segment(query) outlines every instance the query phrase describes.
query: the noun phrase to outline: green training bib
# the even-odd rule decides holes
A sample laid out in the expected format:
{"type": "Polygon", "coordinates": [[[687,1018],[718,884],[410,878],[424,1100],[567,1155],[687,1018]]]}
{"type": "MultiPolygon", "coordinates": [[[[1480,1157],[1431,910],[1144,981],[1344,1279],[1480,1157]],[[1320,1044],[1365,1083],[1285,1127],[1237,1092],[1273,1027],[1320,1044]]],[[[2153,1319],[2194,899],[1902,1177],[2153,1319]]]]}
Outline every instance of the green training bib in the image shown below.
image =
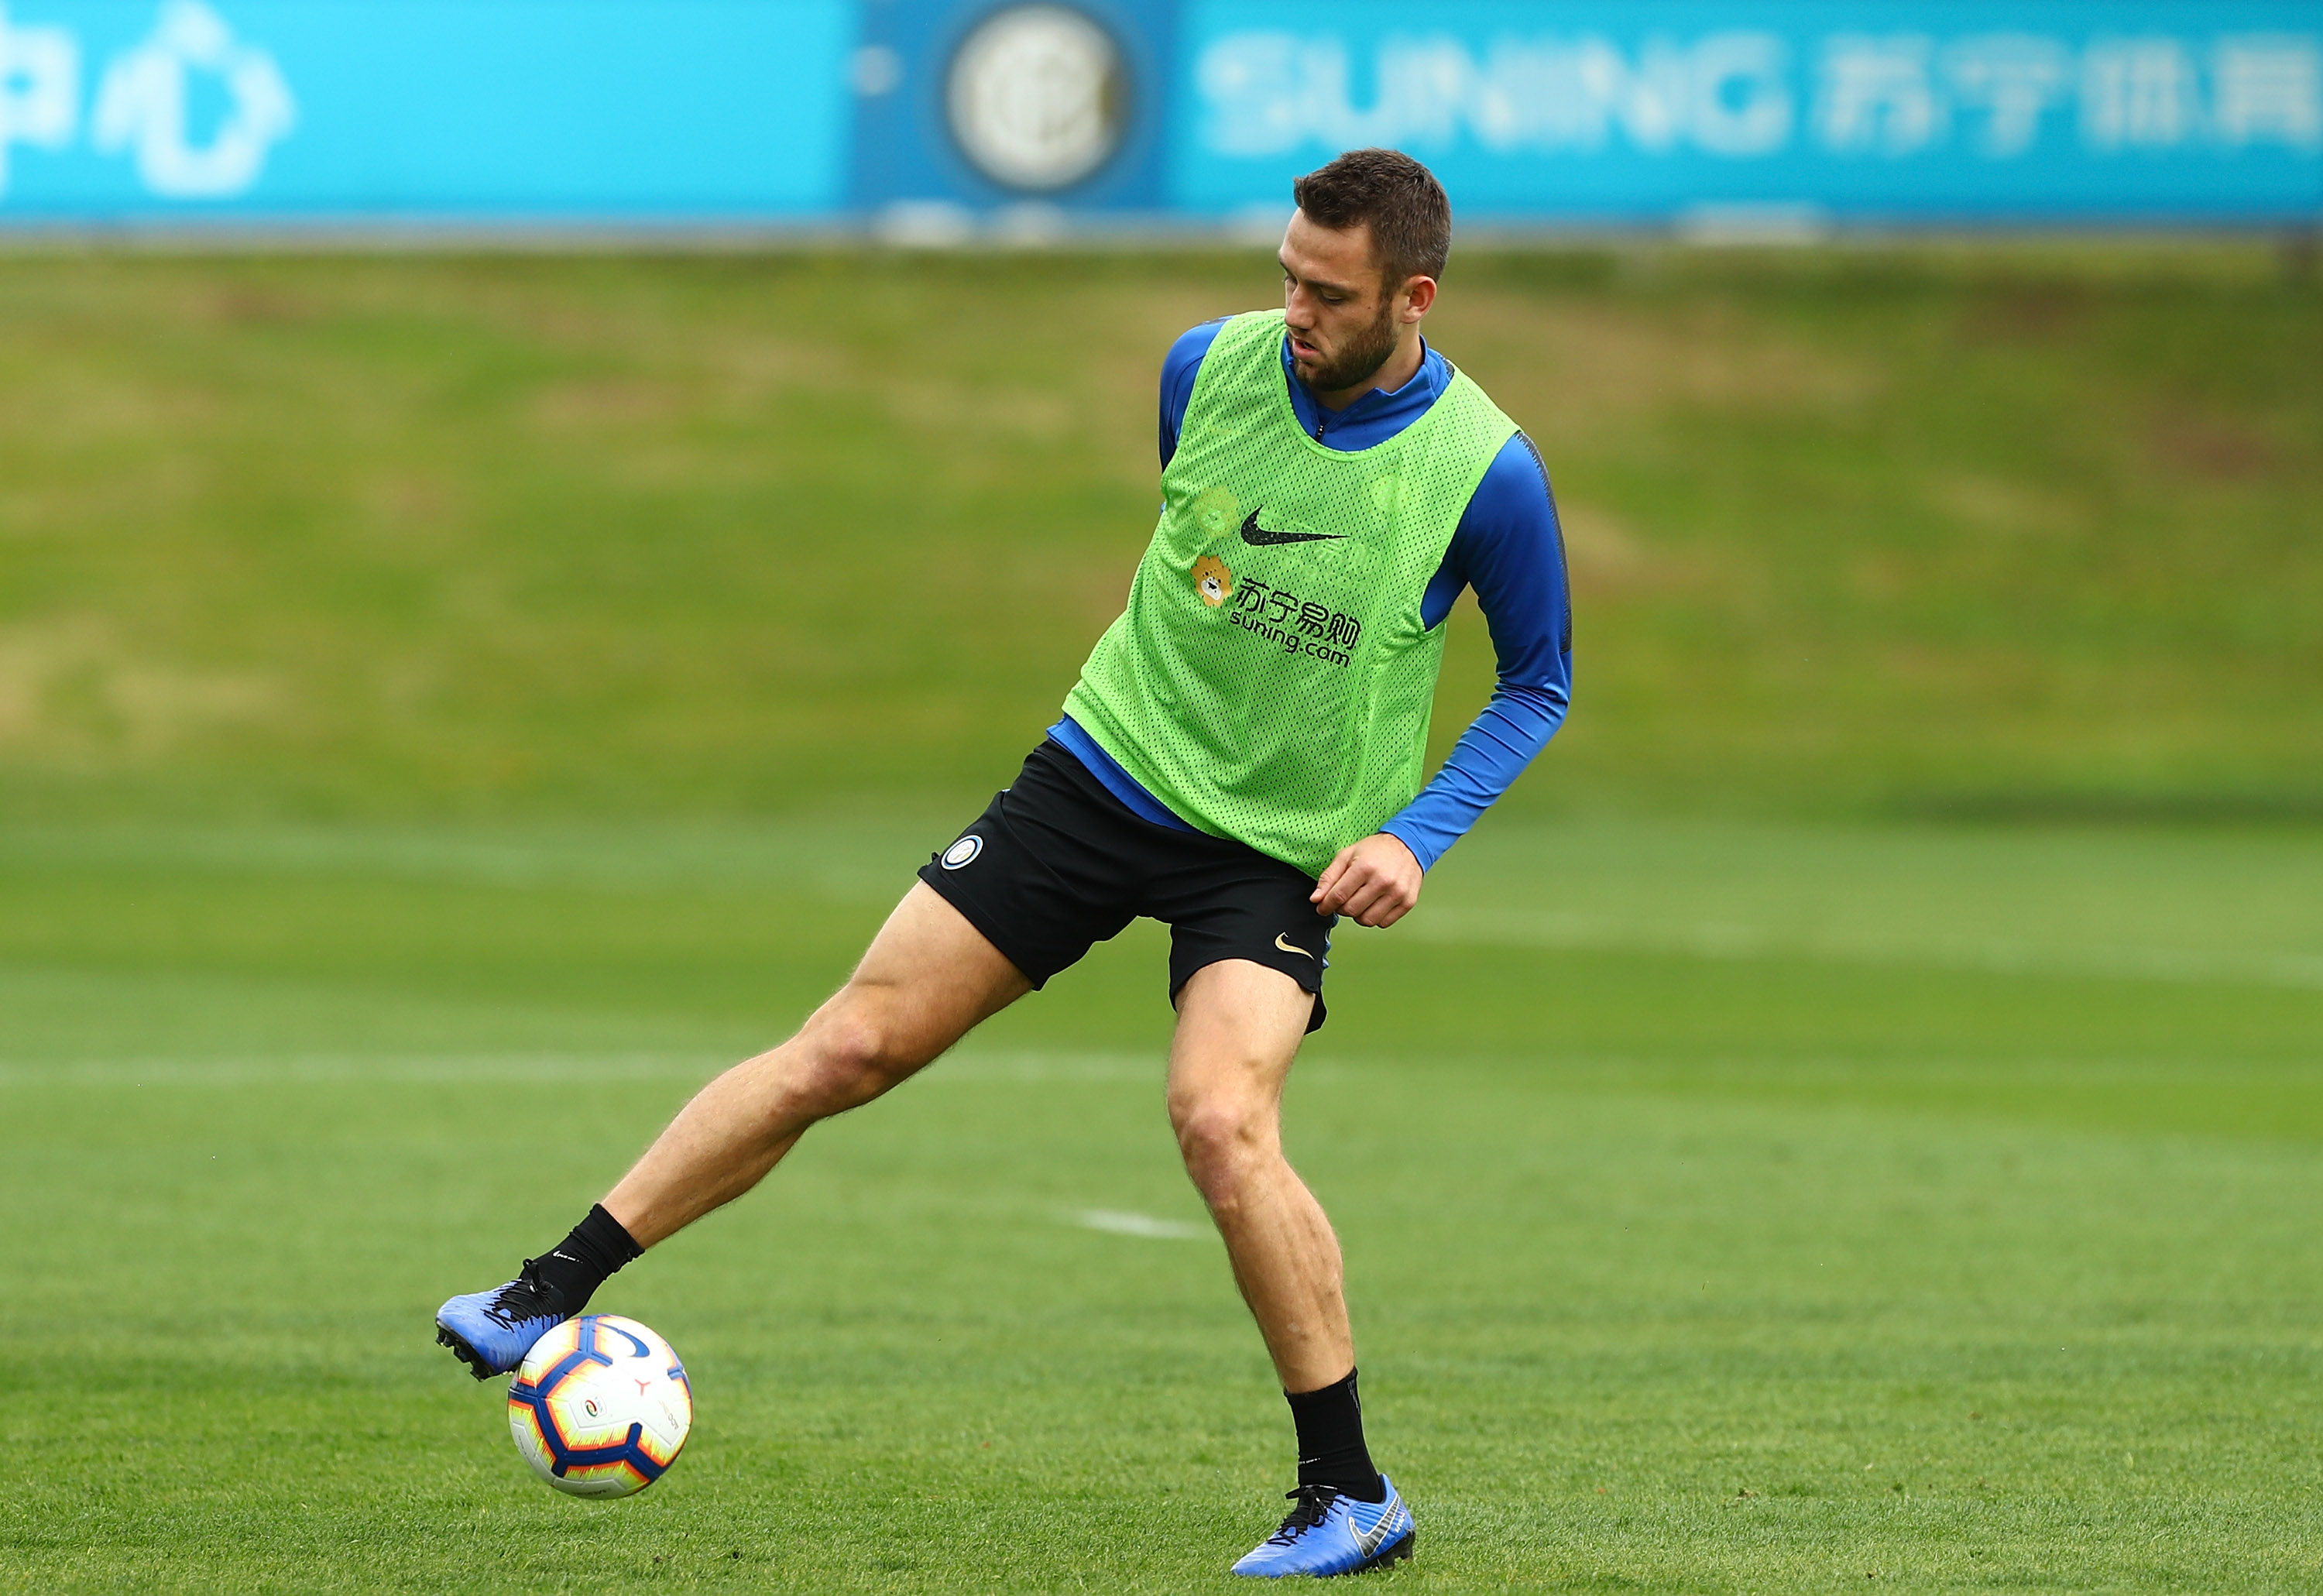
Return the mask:
{"type": "Polygon", "coordinates": [[[1173,458],[1162,476],[1164,508],[1123,613],[1097,643],[1065,709],[1145,790],[1199,830],[1237,839],[1315,876],[1345,845],[1374,831],[1419,792],[1446,626],[1423,627],[1420,602],[1478,483],[1516,427],[1461,372],[1423,416],[1396,436],[1364,451],[1335,452],[1305,435],[1291,406],[1282,366],[1283,314],[1273,310],[1228,319],[1202,361],[1173,458]]]}

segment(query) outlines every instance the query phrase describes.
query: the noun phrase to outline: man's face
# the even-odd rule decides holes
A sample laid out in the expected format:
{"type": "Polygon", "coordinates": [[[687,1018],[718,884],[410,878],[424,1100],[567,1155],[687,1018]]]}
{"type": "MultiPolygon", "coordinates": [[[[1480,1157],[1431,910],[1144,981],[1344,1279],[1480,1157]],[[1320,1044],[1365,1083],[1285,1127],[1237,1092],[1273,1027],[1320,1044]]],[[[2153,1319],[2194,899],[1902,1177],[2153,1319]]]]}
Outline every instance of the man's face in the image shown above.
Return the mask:
{"type": "Polygon", "coordinates": [[[1394,352],[1400,331],[1403,296],[1388,290],[1372,254],[1370,227],[1364,224],[1345,231],[1324,228],[1295,212],[1278,256],[1284,273],[1286,319],[1296,372],[1311,389],[1327,395],[1357,388],[1376,373],[1394,352]]]}

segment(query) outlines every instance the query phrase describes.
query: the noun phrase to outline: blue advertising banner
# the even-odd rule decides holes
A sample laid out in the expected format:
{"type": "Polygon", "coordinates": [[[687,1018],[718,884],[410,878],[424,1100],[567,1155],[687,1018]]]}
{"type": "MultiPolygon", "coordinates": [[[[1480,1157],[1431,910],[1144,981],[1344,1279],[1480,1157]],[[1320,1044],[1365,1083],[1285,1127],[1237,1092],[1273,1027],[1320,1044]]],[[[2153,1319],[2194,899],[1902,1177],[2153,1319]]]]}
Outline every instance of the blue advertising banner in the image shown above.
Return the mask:
{"type": "Polygon", "coordinates": [[[0,223],[155,222],[685,225],[878,223],[917,216],[922,237],[1060,231],[1078,216],[1204,225],[1287,208],[1289,179],[1350,146],[1391,143],[1430,162],[1466,220],[1556,225],[1659,225],[1725,214],[1845,225],[2202,224],[2323,225],[2323,0],[1440,0],[1431,7],[1360,0],[1319,9],[1281,0],[0,0],[0,223]]]}
{"type": "Polygon", "coordinates": [[[849,97],[844,72],[858,19],[850,0],[0,0],[0,219],[726,219],[830,214],[845,206],[849,97]]]}
{"type": "Polygon", "coordinates": [[[1621,224],[1670,219],[1706,207],[1785,207],[1845,222],[2314,218],[2323,208],[2323,6],[2284,0],[2126,4],[2122,0],[1909,1],[1874,5],[1822,0],[1461,0],[1421,9],[1382,0],[1348,0],[1325,10],[1280,0],[1191,0],[1184,14],[1171,199],[1196,211],[1285,203],[1288,178],[1350,146],[1391,144],[1430,162],[1464,214],[1621,224]]]}

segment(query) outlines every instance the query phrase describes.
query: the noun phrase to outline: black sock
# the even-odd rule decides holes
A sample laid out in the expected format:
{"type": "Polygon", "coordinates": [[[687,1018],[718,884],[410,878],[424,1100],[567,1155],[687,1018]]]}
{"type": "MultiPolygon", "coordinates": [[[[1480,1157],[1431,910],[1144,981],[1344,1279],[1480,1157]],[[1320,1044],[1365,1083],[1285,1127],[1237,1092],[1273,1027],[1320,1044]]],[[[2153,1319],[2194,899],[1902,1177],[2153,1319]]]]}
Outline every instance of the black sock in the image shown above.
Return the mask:
{"type": "Polygon", "coordinates": [[[545,1256],[528,1261],[527,1270],[559,1297],[562,1311],[569,1316],[583,1312],[592,1294],[609,1276],[642,1254],[644,1250],[601,1205],[597,1205],[572,1232],[545,1256]]]}
{"type": "Polygon", "coordinates": [[[1324,1484],[1358,1500],[1375,1502],[1385,1500],[1385,1485],[1372,1462],[1364,1441],[1355,1371],[1341,1380],[1315,1391],[1286,1394],[1298,1434],[1299,1486],[1324,1484]]]}

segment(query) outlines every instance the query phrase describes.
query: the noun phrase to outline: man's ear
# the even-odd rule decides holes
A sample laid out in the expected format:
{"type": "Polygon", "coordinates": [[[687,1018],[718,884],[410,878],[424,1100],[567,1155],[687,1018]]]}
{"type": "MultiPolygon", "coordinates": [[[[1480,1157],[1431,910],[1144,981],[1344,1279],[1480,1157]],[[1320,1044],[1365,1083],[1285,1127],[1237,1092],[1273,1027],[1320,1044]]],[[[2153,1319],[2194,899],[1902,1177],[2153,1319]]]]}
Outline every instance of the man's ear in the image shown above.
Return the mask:
{"type": "Polygon", "coordinates": [[[1437,294],[1437,280],[1422,275],[1416,275],[1407,280],[1403,294],[1408,302],[1400,319],[1415,323],[1428,313],[1437,294]]]}

